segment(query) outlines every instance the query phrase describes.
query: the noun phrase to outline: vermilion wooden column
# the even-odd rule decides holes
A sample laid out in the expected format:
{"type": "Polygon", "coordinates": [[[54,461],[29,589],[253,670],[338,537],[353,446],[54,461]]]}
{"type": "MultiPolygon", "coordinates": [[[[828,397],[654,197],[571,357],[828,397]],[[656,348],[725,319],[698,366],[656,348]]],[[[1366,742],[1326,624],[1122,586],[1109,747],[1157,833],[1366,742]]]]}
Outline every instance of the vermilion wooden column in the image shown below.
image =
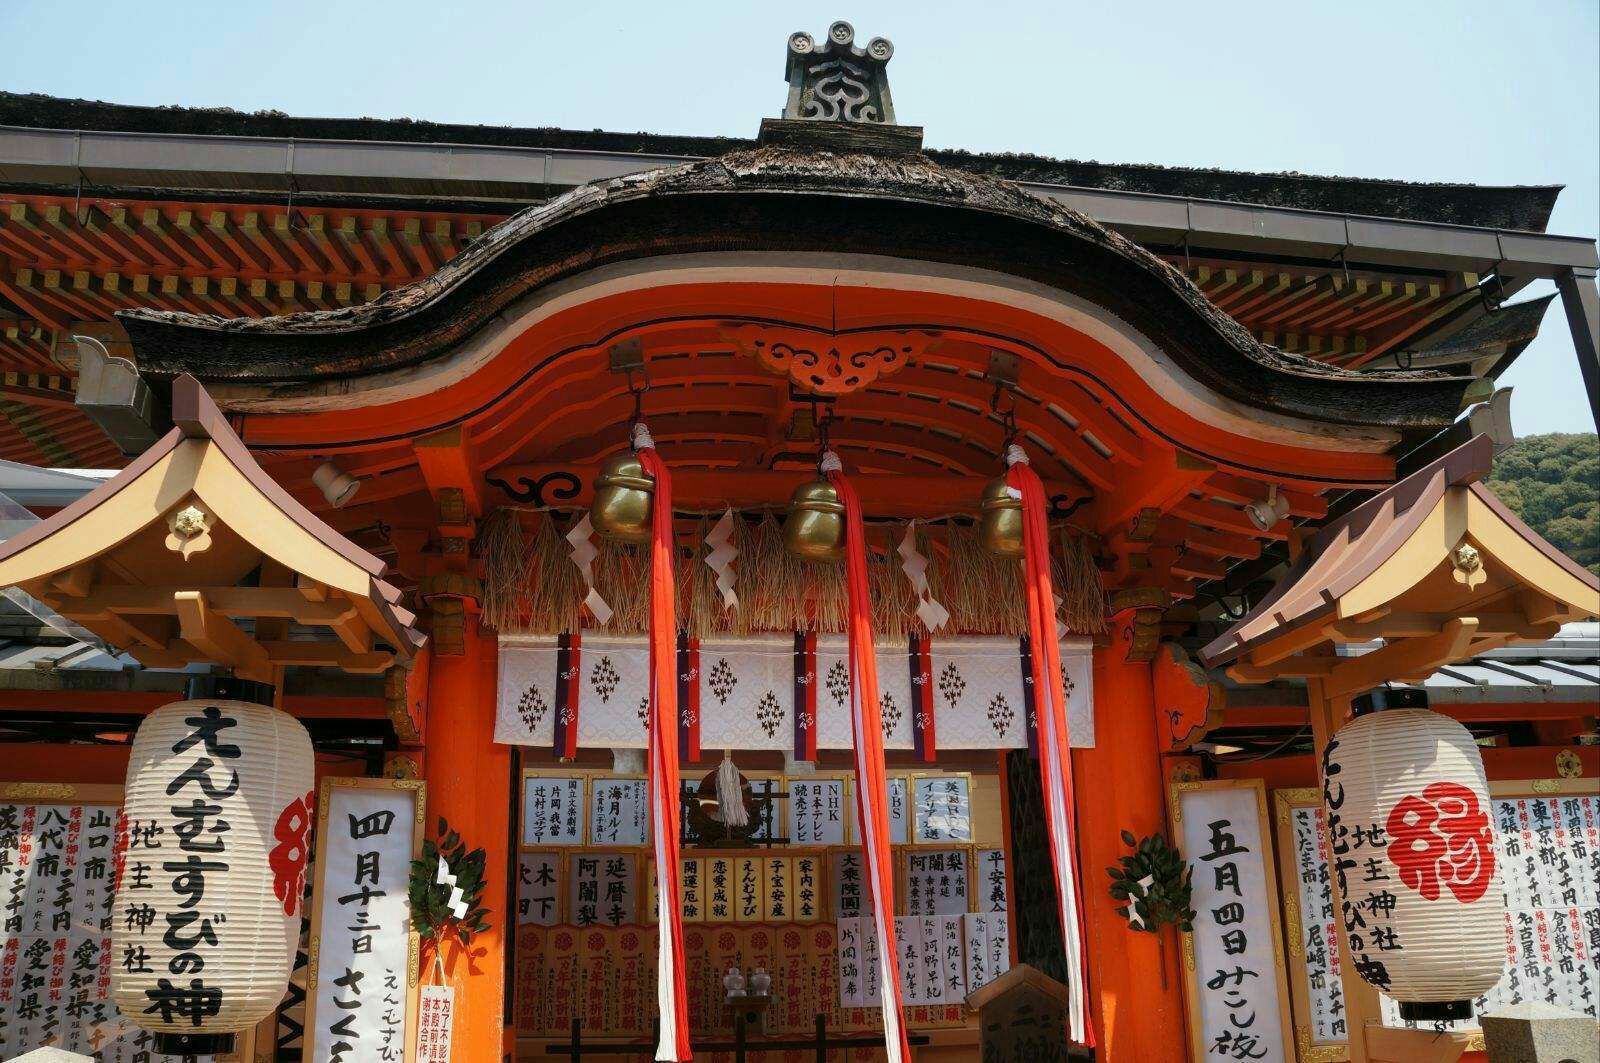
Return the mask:
{"type": "Polygon", "coordinates": [[[1132,931],[1116,912],[1105,871],[1126,849],[1119,836],[1124,828],[1139,837],[1165,830],[1164,797],[1158,753],[1151,662],[1127,660],[1133,636],[1131,612],[1113,617],[1111,645],[1094,650],[1095,748],[1073,750],[1092,996],[1100,1059],[1113,1063],[1162,1063],[1187,1059],[1182,980],[1175,932],[1168,930],[1161,941],[1151,934],[1132,931]],[[1164,961],[1166,985],[1161,985],[1164,961]]]}
{"type": "Polygon", "coordinates": [[[515,911],[508,902],[509,818],[511,787],[511,749],[492,742],[496,693],[497,644],[478,630],[475,602],[467,601],[461,655],[434,655],[429,680],[429,725],[426,736],[425,768],[430,832],[442,814],[470,846],[486,850],[484,907],[488,907],[490,930],[475,937],[469,953],[457,944],[445,948],[446,973],[457,994],[453,1033],[453,1057],[460,1060],[489,1061],[503,1060],[513,1045],[504,1004],[507,944],[514,932],[515,911]]]}

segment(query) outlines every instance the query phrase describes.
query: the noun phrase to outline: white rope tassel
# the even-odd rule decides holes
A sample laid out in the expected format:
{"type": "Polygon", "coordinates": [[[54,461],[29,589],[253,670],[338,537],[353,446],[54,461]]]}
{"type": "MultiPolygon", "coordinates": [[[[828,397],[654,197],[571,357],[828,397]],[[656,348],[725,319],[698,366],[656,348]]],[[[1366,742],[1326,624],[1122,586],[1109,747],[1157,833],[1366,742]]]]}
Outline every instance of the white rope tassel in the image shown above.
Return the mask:
{"type": "MultiPolygon", "coordinates": [[[[1005,460],[1008,468],[1018,464],[1029,465],[1029,460],[1026,453],[1019,444],[1012,443],[1007,446],[1005,460]]],[[[1016,499],[1021,499],[1021,490],[1008,484],[1006,488],[1009,498],[1016,499]]]]}
{"type": "Polygon", "coordinates": [[[819,469],[824,474],[842,471],[843,467],[840,458],[835,452],[830,450],[823,452],[819,462],[819,469]]]}
{"type": "Polygon", "coordinates": [[[911,520],[908,525],[905,535],[896,551],[902,558],[902,569],[911,585],[917,599],[916,613],[930,632],[936,631],[949,621],[949,612],[932,595],[927,575],[928,559],[918,551],[915,538],[916,520],[911,520]]]}
{"type": "Polygon", "coordinates": [[[718,802],[718,819],[728,827],[745,827],[749,821],[748,813],[744,806],[740,776],[736,766],[731,758],[731,751],[725,750],[724,757],[718,769],[715,788],[718,802]]]}
{"type": "Polygon", "coordinates": [[[739,553],[732,540],[735,524],[735,514],[730,507],[706,536],[705,543],[710,549],[703,561],[716,573],[716,588],[722,596],[724,611],[737,611],[739,604],[734,588],[736,576],[733,564],[739,553]]]}
{"type": "Polygon", "coordinates": [[[594,584],[593,565],[599,551],[592,541],[593,530],[589,515],[586,511],[565,537],[571,546],[570,557],[581,573],[587,591],[584,604],[602,627],[607,626],[614,611],[599,593],[594,584]]]}
{"type": "Polygon", "coordinates": [[[632,446],[635,451],[647,448],[654,448],[655,444],[646,423],[641,420],[634,423],[632,429],[632,446]]]}

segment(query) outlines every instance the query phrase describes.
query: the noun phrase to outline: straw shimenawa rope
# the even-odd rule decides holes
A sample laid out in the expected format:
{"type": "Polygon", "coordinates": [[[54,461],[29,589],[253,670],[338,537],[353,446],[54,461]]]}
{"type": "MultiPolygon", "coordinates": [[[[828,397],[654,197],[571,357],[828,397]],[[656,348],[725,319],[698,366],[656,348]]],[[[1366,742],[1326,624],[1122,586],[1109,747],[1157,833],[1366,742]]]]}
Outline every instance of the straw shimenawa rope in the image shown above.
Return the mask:
{"type": "MultiPolygon", "coordinates": [[[[724,610],[712,570],[704,563],[709,518],[701,518],[692,534],[681,537],[678,553],[679,617],[696,637],[799,630],[833,633],[844,631],[846,608],[844,566],[803,561],[784,548],[781,522],[769,511],[735,520],[737,610],[724,610]]],[[[570,519],[554,513],[503,509],[491,513],[482,524],[477,545],[484,565],[483,621],[501,632],[547,634],[574,631],[593,620],[582,613],[583,583],[562,536],[570,519]]],[[[952,615],[942,634],[1018,634],[1025,626],[1024,606],[1014,562],[985,551],[972,524],[958,519],[917,525],[919,548],[929,560],[927,575],[930,589],[952,615]]],[[[1058,616],[1072,634],[1093,635],[1106,631],[1103,585],[1087,538],[1062,526],[1052,553],[1052,579],[1062,603],[1058,616]]],[[[915,614],[916,598],[893,550],[903,524],[867,526],[869,588],[876,631],[887,639],[927,633],[915,614]]],[[[644,553],[632,545],[597,539],[596,584],[616,611],[606,631],[633,635],[647,630],[648,604],[644,553]]]]}

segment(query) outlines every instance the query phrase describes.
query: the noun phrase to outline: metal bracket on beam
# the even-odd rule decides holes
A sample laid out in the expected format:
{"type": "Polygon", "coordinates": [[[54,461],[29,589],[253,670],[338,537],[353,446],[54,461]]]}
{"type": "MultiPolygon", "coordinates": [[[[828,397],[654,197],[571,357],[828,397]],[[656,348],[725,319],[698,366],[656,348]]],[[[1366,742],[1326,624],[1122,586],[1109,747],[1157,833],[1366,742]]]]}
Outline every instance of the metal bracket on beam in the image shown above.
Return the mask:
{"type": "Polygon", "coordinates": [[[608,350],[609,370],[613,373],[627,373],[644,370],[644,359],[641,337],[631,337],[612,345],[608,350]]]}
{"type": "Polygon", "coordinates": [[[150,447],[171,427],[170,415],[131,361],[112,356],[97,338],[74,335],[80,361],[75,403],[101,427],[126,457],[136,456],[150,447]]]}
{"type": "Polygon", "coordinates": [[[1018,380],[1019,360],[1017,355],[1011,352],[998,349],[991,349],[989,355],[989,363],[984,375],[985,382],[1004,385],[1009,388],[1017,386],[1018,380]]]}

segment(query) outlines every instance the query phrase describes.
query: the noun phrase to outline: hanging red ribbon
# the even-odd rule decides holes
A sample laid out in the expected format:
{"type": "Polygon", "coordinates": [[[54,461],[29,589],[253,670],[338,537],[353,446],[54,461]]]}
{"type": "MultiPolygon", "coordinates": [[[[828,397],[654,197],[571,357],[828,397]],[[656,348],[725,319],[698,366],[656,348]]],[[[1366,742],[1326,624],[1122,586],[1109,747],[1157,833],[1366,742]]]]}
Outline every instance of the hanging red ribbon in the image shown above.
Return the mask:
{"type": "Polygon", "coordinates": [[[893,869],[890,842],[887,790],[874,640],[871,623],[866,555],[862,514],[857,494],[843,473],[838,456],[826,452],[821,465],[845,509],[845,533],[848,604],[848,636],[855,763],[855,792],[879,950],[882,1010],[887,1063],[909,1063],[911,1057],[904,1027],[893,906],[893,869]]]}
{"type": "Polygon", "coordinates": [[[672,492],[670,471],[657,454],[642,424],[635,424],[634,443],[644,472],[654,480],[650,569],[649,678],[650,714],[648,740],[648,765],[658,906],[658,991],[659,1037],[655,1060],[683,1061],[692,1059],[685,980],[683,938],[679,897],[679,845],[678,676],[672,492]]]}
{"type": "Polygon", "coordinates": [[[1037,713],[1039,758],[1068,970],[1076,973],[1069,980],[1068,1037],[1092,1048],[1094,1039],[1088,1003],[1086,937],[1076,852],[1074,790],[1065,699],[1055,619],[1055,604],[1050,575],[1049,542],[1043,485],[1019,446],[1009,447],[1007,483],[1021,495],[1024,534],[1023,587],[1026,600],[1034,700],[1037,713]]]}

